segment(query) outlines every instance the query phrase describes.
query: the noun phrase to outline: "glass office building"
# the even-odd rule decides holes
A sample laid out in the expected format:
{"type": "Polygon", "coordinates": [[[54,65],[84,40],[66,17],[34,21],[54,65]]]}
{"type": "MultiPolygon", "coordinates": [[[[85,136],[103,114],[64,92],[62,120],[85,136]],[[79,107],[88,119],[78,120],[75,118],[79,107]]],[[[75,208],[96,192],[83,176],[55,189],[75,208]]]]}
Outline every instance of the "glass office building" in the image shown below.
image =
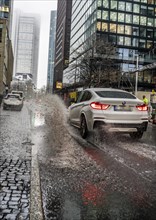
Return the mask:
{"type": "Polygon", "coordinates": [[[38,61],[39,41],[39,24],[38,20],[39,20],[37,16],[31,15],[27,14],[29,15],[19,17],[18,29],[17,38],[16,54],[15,73],[15,77],[20,77],[21,79],[25,77],[26,79],[30,77],[31,78],[32,78],[35,85],[36,87],[37,83],[38,61]]]}
{"type": "MultiPolygon", "coordinates": [[[[72,9],[71,37],[70,46],[71,49],[70,54],[70,62],[77,59],[75,51],[83,51],[83,47],[88,44],[89,39],[93,38],[96,40],[99,36],[116,46],[116,53],[113,59],[120,64],[120,68],[121,72],[127,72],[134,69],[136,66],[136,60],[139,55],[139,67],[152,63],[156,61],[156,0],[131,0],[127,1],[105,0],[93,0],[79,1],[73,0],[72,9]]],[[[141,87],[152,88],[156,83],[156,69],[148,70],[139,73],[139,82],[141,87]]],[[[73,81],[68,79],[68,76],[69,69],[64,71],[64,82],[69,83],[73,81]]],[[[132,82],[135,74],[130,74],[132,82]]]]}
{"type": "Polygon", "coordinates": [[[48,60],[48,64],[47,81],[47,90],[48,92],[52,92],[53,86],[54,69],[55,52],[55,45],[56,29],[56,15],[57,15],[56,11],[51,11],[50,25],[49,40],[49,45],[48,60]]]}

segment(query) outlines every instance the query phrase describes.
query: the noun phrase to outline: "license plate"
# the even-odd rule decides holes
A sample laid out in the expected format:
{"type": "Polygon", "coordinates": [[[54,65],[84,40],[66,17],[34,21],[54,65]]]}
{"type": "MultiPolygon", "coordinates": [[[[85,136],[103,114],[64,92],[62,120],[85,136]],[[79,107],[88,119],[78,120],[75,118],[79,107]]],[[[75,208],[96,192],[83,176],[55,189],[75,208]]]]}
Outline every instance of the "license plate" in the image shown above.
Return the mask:
{"type": "Polygon", "coordinates": [[[119,106],[115,105],[114,107],[114,111],[131,111],[131,107],[129,106],[119,106]]]}

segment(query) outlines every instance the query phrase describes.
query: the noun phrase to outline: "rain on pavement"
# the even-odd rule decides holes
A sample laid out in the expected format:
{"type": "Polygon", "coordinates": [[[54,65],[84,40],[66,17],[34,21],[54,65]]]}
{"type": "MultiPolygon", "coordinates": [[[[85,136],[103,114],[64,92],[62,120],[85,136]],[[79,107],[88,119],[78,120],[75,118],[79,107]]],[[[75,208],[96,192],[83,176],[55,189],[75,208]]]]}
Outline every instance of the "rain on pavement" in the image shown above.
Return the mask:
{"type": "MultiPolygon", "coordinates": [[[[117,220],[154,220],[156,216],[156,139],[155,135],[156,127],[153,125],[149,125],[148,131],[140,141],[133,141],[126,135],[115,135],[111,134],[102,140],[94,140],[91,136],[88,141],[80,139],[79,131],[68,124],[68,113],[67,109],[60,98],[56,96],[45,96],[37,99],[26,101],[24,108],[21,113],[6,111],[1,113],[1,122],[4,129],[1,137],[7,138],[6,133],[7,131],[3,122],[5,114],[5,121],[14,127],[14,135],[10,136],[13,140],[8,140],[0,144],[4,154],[9,148],[9,152],[16,151],[14,156],[18,156],[19,153],[12,143],[17,142],[16,138],[20,139],[19,146],[25,140],[31,140],[31,143],[37,146],[40,172],[43,207],[45,219],[72,220],[117,220]],[[23,136],[18,138],[19,131],[13,120],[17,120],[17,114],[24,115],[25,119],[21,128],[23,136]],[[31,125],[31,130],[29,127],[29,122],[31,125]],[[7,146],[3,145],[8,142],[7,146]]],[[[24,154],[24,147],[21,147],[21,152],[20,156],[24,154]]]]}

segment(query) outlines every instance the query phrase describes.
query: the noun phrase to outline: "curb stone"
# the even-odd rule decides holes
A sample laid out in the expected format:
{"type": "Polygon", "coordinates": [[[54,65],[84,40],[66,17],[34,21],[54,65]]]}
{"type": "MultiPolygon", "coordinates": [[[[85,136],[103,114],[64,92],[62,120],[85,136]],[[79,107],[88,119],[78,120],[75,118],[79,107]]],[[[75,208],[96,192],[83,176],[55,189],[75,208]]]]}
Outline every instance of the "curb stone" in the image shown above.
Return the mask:
{"type": "Polygon", "coordinates": [[[31,182],[30,203],[30,220],[44,220],[43,210],[42,205],[42,199],[41,192],[40,179],[39,170],[38,161],[37,150],[37,146],[34,145],[32,148],[32,157],[31,174],[31,182]]]}

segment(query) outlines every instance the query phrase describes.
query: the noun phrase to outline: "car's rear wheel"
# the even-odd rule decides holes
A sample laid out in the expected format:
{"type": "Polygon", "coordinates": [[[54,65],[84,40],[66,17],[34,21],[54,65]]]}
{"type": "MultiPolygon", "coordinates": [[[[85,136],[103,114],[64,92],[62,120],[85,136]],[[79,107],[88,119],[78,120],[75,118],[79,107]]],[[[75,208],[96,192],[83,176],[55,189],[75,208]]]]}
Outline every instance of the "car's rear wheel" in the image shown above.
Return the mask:
{"type": "Polygon", "coordinates": [[[130,136],[131,138],[136,140],[137,139],[141,139],[143,135],[144,132],[142,131],[136,131],[138,132],[134,132],[130,133],[130,136]]]}
{"type": "Polygon", "coordinates": [[[82,115],[81,118],[80,131],[81,137],[85,139],[86,138],[88,134],[88,130],[86,120],[84,115],[82,115]]]}

